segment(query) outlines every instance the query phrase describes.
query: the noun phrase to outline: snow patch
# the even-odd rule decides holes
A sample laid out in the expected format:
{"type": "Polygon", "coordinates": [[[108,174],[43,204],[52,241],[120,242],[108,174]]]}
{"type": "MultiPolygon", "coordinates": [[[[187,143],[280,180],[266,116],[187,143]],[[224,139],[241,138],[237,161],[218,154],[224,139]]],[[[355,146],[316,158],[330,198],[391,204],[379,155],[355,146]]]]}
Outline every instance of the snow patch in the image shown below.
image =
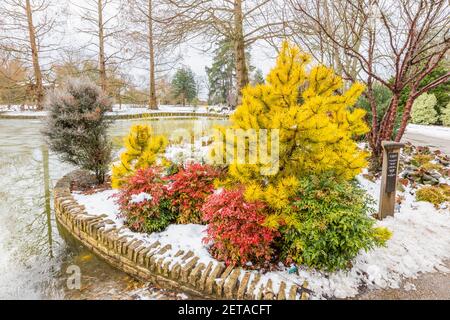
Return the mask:
{"type": "Polygon", "coordinates": [[[136,204],[149,200],[152,200],[152,196],[150,194],[143,192],[140,193],[136,195],[132,195],[131,197],[131,201],[129,202],[136,204]]]}

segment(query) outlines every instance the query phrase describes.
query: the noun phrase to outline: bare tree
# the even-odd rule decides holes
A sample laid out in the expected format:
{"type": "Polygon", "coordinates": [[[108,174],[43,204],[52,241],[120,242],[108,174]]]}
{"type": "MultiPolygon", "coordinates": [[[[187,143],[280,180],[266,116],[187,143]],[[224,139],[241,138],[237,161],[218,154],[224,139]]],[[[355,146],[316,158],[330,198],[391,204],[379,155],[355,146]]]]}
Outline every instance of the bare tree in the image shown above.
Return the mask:
{"type": "Polygon", "coordinates": [[[365,0],[325,1],[328,7],[338,10],[335,4],[345,5],[351,14],[340,14],[341,25],[345,25],[346,34],[342,32],[333,32],[320,13],[323,8],[322,5],[318,11],[311,7],[311,2],[304,0],[290,0],[294,14],[308,24],[313,25],[329,45],[340,49],[347,56],[355,60],[362,70],[356,76],[347,69],[342,70],[351,81],[362,80],[367,84],[366,94],[371,107],[372,118],[371,131],[367,136],[375,159],[379,160],[381,153],[381,141],[394,139],[400,141],[407,125],[414,100],[423,93],[449,80],[450,72],[425,85],[423,83],[424,78],[433,71],[446,56],[450,47],[449,33],[450,11],[447,0],[422,0],[418,1],[408,0],[365,0]],[[373,86],[376,81],[392,91],[392,98],[380,121],[377,116],[378,107],[374,99],[373,86]],[[410,89],[402,115],[398,115],[400,96],[406,89],[410,89]],[[394,137],[394,124],[397,116],[401,116],[401,126],[394,137]]]}
{"type": "Polygon", "coordinates": [[[0,52],[0,104],[18,104],[22,103],[26,100],[27,86],[27,71],[22,62],[12,57],[6,52],[0,52]]]}
{"type": "Polygon", "coordinates": [[[170,35],[170,39],[175,42],[188,41],[199,37],[210,44],[219,43],[221,39],[229,39],[233,42],[236,65],[236,82],[239,104],[241,99],[241,89],[247,85],[249,81],[245,50],[250,46],[260,40],[271,40],[285,36],[289,20],[275,18],[274,12],[283,10],[283,1],[271,0],[164,0],[167,4],[166,16],[162,19],[170,35]]]}
{"type": "Polygon", "coordinates": [[[17,59],[24,62],[32,71],[31,83],[33,95],[33,100],[38,110],[43,108],[44,88],[44,73],[42,63],[43,55],[47,58],[50,51],[55,49],[54,44],[47,41],[55,30],[57,25],[54,8],[55,3],[51,0],[2,0],[0,3],[0,14],[2,18],[2,27],[0,30],[0,49],[9,52],[17,59]]]}
{"type": "MultiPolygon", "coordinates": [[[[289,26],[291,30],[291,40],[309,52],[316,61],[331,67],[340,75],[345,79],[349,80],[357,78],[361,69],[356,58],[346,54],[343,49],[332,41],[327,40],[327,35],[323,33],[322,28],[326,29],[328,34],[334,38],[338,38],[351,45],[354,50],[359,52],[361,48],[361,41],[365,30],[363,24],[359,23],[353,23],[349,24],[344,22],[354,22],[360,21],[363,17],[360,13],[357,6],[349,3],[345,0],[312,0],[303,2],[309,12],[315,19],[304,19],[294,5],[291,11],[293,18],[289,26]],[[316,20],[321,22],[321,26],[317,25],[316,20]]],[[[355,0],[355,3],[362,0],[355,0]]]]}
{"type": "Polygon", "coordinates": [[[93,41],[90,41],[85,47],[86,50],[94,53],[98,59],[98,70],[100,87],[103,91],[107,91],[108,81],[107,66],[115,63],[123,58],[122,54],[123,52],[117,40],[123,34],[124,30],[123,26],[120,22],[119,16],[121,11],[121,4],[120,0],[86,0],[82,2],[78,1],[72,1],[73,5],[80,10],[81,26],[78,31],[91,36],[93,41]]]}
{"type": "Polygon", "coordinates": [[[156,0],[127,0],[127,5],[124,9],[124,19],[129,22],[126,33],[126,41],[131,40],[129,44],[133,45],[136,55],[136,60],[144,60],[144,65],[148,65],[147,70],[149,77],[149,95],[148,104],[150,109],[157,109],[156,81],[157,77],[157,73],[161,74],[169,70],[179,60],[179,56],[174,53],[176,49],[176,44],[170,42],[165,36],[165,29],[163,25],[158,22],[161,11],[165,9],[161,7],[161,2],[156,0]]]}

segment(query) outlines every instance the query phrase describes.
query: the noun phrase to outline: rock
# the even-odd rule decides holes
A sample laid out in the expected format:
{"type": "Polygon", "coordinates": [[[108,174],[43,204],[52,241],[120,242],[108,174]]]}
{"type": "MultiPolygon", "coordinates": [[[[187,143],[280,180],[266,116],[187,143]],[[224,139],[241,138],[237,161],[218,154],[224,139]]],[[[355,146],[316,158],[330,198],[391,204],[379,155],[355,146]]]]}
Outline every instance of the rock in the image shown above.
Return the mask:
{"type": "Polygon", "coordinates": [[[258,283],[261,277],[262,276],[258,273],[256,273],[251,282],[245,295],[245,298],[250,300],[254,299],[256,286],[258,283]]]}
{"type": "Polygon", "coordinates": [[[291,300],[296,300],[297,293],[298,289],[298,286],[294,284],[295,285],[292,285],[289,291],[288,299],[291,300]]]}
{"type": "Polygon", "coordinates": [[[264,289],[263,296],[265,300],[273,300],[274,298],[274,294],[272,285],[272,281],[273,280],[269,279],[266,284],[266,287],[264,289]]]}
{"type": "Polygon", "coordinates": [[[286,283],[283,281],[281,281],[278,294],[277,299],[278,300],[286,300],[286,295],[285,291],[286,287],[286,283]]]}
{"type": "Polygon", "coordinates": [[[233,270],[229,277],[227,279],[224,285],[223,292],[224,290],[224,295],[226,299],[235,299],[237,296],[237,292],[239,285],[239,281],[238,279],[241,272],[241,268],[235,268],[237,269],[233,270]]]}
{"type": "Polygon", "coordinates": [[[220,277],[220,276],[225,269],[225,267],[223,264],[219,263],[220,264],[217,264],[213,271],[210,274],[206,280],[205,285],[205,292],[208,294],[212,294],[215,282],[218,277],[220,277]]]}
{"type": "Polygon", "coordinates": [[[203,263],[199,263],[192,271],[190,275],[189,276],[189,282],[192,287],[197,287],[197,283],[201,276],[203,269],[205,269],[205,264],[203,263]]]}
{"type": "Polygon", "coordinates": [[[219,297],[222,297],[223,291],[223,287],[229,275],[230,275],[234,268],[232,265],[229,265],[222,274],[220,278],[215,281],[215,284],[214,289],[216,293],[219,297]]]}
{"type": "Polygon", "coordinates": [[[247,289],[249,281],[251,274],[250,272],[245,272],[240,284],[239,283],[239,288],[237,294],[237,299],[241,300],[245,298],[245,296],[247,289]]]}
{"type": "Polygon", "coordinates": [[[181,280],[186,283],[190,282],[189,281],[189,276],[191,272],[195,267],[199,259],[198,257],[194,257],[182,267],[180,275],[181,275],[181,280]]]}

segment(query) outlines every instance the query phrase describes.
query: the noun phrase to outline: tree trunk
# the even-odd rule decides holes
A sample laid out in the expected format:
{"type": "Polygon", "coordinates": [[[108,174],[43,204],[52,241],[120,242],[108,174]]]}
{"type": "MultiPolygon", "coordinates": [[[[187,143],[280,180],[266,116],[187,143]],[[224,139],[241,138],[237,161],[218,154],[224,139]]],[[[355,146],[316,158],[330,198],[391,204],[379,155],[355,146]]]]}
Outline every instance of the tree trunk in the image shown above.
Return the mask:
{"type": "Polygon", "coordinates": [[[242,0],[235,0],[234,5],[234,26],[235,30],[234,47],[236,64],[237,88],[237,105],[241,104],[242,100],[242,95],[241,90],[249,83],[248,77],[248,73],[245,54],[245,45],[243,31],[242,0]]]}
{"type": "Polygon", "coordinates": [[[149,95],[149,109],[158,109],[156,97],[155,78],[155,58],[154,54],[153,31],[153,23],[152,18],[153,20],[152,7],[152,0],[148,0],[148,41],[149,51],[150,75],[149,80],[150,78],[149,95]]]}
{"type": "Polygon", "coordinates": [[[100,84],[101,88],[105,93],[107,89],[106,63],[105,58],[104,37],[103,14],[103,5],[102,0],[97,0],[98,8],[98,19],[99,51],[99,70],[100,84]]]}
{"type": "Polygon", "coordinates": [[[395,141],[398,142],[400,141],[405,131],[405,130],[410,118],[412,106],[414,102],[416,93],[416,89],[412,88],[405,104],[404,110],[400,127],[395,138],[395,141]]]}
{"type": "Polygon", "coordinates": [[[43,110],[43,104],[44,92],[43,85],[42,74],[39,62],[38,51],[36,40],[35,29],[33,23],[32,9],[31,7],[30,0],[26,0],[26,10],[28,27],[30,44],[32,56],[32,61],[35,81],[34,88],[35,101],[37,110],[43,110]]]}
{"type": "MultiPolygon", "coordinates": [[[[377,128],[372,128],[371,137],[370,135],[369,143],[372,151],[371,158],[371,162],[370,169],[374,171],[379,171],[381,168],[382,158],[382,141],[387,140],[391,140],[394,128],[400,96],[400,93],[394,93],[384,117],[377,128]]],[[[376,112],[371,116],[375,117],[377,116],[376,112]]],[[[375,103],[372,100],[371,103],[375,103]]],[[[374,112],[372,109],[372,113],[374,112]]]]}

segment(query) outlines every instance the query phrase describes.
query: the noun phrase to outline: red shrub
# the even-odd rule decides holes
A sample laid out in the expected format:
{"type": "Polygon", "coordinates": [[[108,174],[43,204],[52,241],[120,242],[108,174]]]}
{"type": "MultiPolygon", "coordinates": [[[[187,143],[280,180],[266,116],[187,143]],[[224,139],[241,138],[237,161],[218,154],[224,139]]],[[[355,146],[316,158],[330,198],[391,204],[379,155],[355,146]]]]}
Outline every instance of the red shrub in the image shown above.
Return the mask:
{"type": "Polygon", "coordinates": [[[177,221],[182,224],[191,223],[202,223],[201,209],[206,199],[214,190],[214,181],[219,175],[219,171],[208,165],[203,165],[196,163],[192,164],[188,164],[186,168],[171,176],[168,179],[172,181],[168,188],[168,194],[171,199],[172,206],[178,210],[179,214],[177,221]]]}
{"type": "Polygon", "coordinates": [[[161,177],[161,169],[157,167],[149,167],[149,168],[137,170],[135,174],[127,179],[116,196],[116,203],[120,206],[121,215],[126,221],[131,230],[141,232],[151,232],[163,230],[173,219],[173,213],[171,212],[165,197],[166,190],[165,189],[164,181],[161,177]]]}
{"type": "Polygon", "coordinates": [[[265,218],[264,210],[266,206],[263,202],[254,202],[250,203],[245,201],[242,188],[235,190],[224,190],[215,193],[208,198],[202,209],[204,220],[208,223],[207,230],[207,236],[202,240],[206,243],[213,242],[211,250],[213,255],[218,259],[224,261],[228,264],[236,264],[245,265],[248,261],[257,264],[270,260],[273,251],[271,247],[274,238],[278,236],[278,232],[270,229],[262,225],[265,218]]]}

